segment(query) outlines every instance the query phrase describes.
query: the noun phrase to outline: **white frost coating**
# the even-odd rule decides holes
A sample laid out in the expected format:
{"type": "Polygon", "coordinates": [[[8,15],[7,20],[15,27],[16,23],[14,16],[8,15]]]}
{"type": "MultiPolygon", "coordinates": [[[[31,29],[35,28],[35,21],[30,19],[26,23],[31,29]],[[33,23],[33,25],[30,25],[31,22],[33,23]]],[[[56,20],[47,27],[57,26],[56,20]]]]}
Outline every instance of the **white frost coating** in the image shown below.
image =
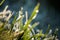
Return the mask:
{"type": "Polygon", "coordinates": [[[33,40],[34,40],[34,38],[30,39],[33,40]]]}
{"type": "Polygon", "coordinates": [[[37,15],[37,14],[32,18],[35,19],[37,15]]]}
{"type": "Polygon", "coordinates": [[[48,34],[51,34],[52,33],[52,29],[50,29],[48,34]]]}
{"type": "Polygon", "coordinates": [[[19,14],[21,14],[21,11],[19,11],[19,14]]]}
{"type": "Polygon", "coordinates": [[[16,18],[16,22],[18,20],[22,17],[21,14],[23,12],[19,11],[19,14],[17,20],[16,18]]]}
{"type": "Polygon", "coordinates": [[[11,17],[13,14],[10,13],[13,13],[9,10],[5,13],[10,15],[8,16],[6,16],[5,20],[8,21],[11,17]]]}
{"type": "Polygon", "coordinates": [[[28,20],[28,12],[26,10],[25,13],[26,19],[25,24],[26,24],[28,20]]]}
{"type": "Polygon", "coordinates": [[[7,17],[5,16],[7,11],[6,11],[8,7],[8,4],[2,12],[0,12],[0,15],[3,15],[1,16],[0,17],[1,18],[7,17]]]}
{"type": "MultiPolygon", "coordinates": [[[[32,18],[35,19],[36,18],[37,14],[32,18]]],[[[40,10],[36,10],[36,13],[40,12],[38,11],[40,10]]]]}
{"type": "Polygon", "coordinates": [[[23,10],[23,7],[21,7],[21,10],[23,10]]]}
{"type": "Polygon", "coordinates": [[[8,5],[7,5],[4,10],[5,13],[8,7],[8,5]]]}
{"type": "Polygon", "coordinates": [[[59,40],[57,37],[56,40],[59,40]]]}
{"type": "Polygon", "coordinates": [[[32,27],[30,24],[27,26],[32,27]]]}
{"type": "Polygon", "coordinates": [[[14,24],[13,30],[16,32],[18,32],[20,30],[19,27],[19,23],[18,22],[14,24]]]}
{"type": "Polygon", "coordinates": [[[36,13],[40,12],[38,11],[40,10],[36,10],[36,13]]]}
{"type": "Polygon", "coordinates": [[[43,39],[46,40],[48,40],[48,38],[43,39]]]}
{"type": "Polygon", "coordinates": [[[38,30],[37,28],[37,32],[40,32],[39,28],[38,30]]]}
{"type": "Polygon", "coordinates": [[[10,13],[13,13],[9,10],[7,10],[8,6],[8,4],[2,12],[0,12],[0,19],[6,18],[3,20],[7,21],[11,18],[12,14],[10,13]],[[9,14],[8,16],[6,15],[9,14]]]}
{"type": "Polygon", "coordinates": [[[22,16],[20,14],[17,19],[16,20],[16,21],[20,19],[22,16]]]}
{"type": "Polygon", "coordinates": [[[26,10],[25,15],[26,13],[26,22],[28,19],[28,12],[26,10]]]}

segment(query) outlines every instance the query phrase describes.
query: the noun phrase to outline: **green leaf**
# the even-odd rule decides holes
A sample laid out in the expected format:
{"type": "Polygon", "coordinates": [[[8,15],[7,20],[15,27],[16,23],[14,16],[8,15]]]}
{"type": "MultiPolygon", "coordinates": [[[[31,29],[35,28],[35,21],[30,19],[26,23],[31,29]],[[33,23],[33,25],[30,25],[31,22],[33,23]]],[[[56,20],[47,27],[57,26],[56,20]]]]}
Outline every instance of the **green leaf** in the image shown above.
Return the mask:
{"type": "Polygon", "coordinates": [[[31,16],[30,17],[27,22],[24,26],[24,30],[26,30],[27,29],[29,24],[30,24],[33,19],[33,17],[37,14],[36,11],[37,10],[39,9],[40,3],[38,3],[34,9],[31,16]]]}
{"type": "Polygon", "coordinates": [[[50,28],[50,24],[49,23],[48,28],[46,31],[45,35],[47,35],[48,34],[51,27],[50,28]]]}
{"type": "Polygon", "coordinates": [[[4,2],[6,0],[1,0],[3,1],[0,3],[0,7],[4,2]]]}

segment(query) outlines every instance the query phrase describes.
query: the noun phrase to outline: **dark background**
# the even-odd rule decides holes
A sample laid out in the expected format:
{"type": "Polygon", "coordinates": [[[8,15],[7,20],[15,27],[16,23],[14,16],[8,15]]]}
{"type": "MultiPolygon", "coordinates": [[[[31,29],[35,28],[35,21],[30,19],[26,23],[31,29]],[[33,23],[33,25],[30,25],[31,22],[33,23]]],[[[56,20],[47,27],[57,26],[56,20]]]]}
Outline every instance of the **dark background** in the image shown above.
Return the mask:
{"type": "MultiPolygon", "coordinates": [[[[51,28],[54,32],[54,29],[58,27],[60,30],[60,4],[59,6],[60,2],[59,0],[6,0],[0,7],[0,11],[2,11],[6,5],[9,5],[9,8],[8,9],[12,11],[15,11],[16,12],[20,10],[20,7],[23,7],[25,12],[27,10],[29,14],[29,16],[30,16],[34,8],[38,2],[40,2],[40,6],[38,15],[34,21],[33,20],[32,24],[35,22],[39,21],[41,23],[37,26],[39,27],[35,27],[38,29],[42,29],[46,30],[48,26],[49,23],[51,26],[51,28]]],[[[60,32],[58,32],[58,36],[60,36],[59,34],[60,32]]]]}

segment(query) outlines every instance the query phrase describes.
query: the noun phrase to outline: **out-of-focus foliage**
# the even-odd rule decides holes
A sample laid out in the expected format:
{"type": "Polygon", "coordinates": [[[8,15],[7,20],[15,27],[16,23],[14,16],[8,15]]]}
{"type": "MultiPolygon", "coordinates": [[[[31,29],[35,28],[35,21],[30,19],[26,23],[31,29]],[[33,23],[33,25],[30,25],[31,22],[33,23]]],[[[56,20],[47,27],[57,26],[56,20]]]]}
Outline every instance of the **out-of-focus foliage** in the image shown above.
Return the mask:
{"type": "Polygon", "coordinates": [[[0,3],[0,7],[4,2],[5,0],[2,0],[0,3]]]}
{"type": "Polygon", "coordinates": [[[18,14],[17,12],[13,20],[12,19],[12,23],[9,23],[11,18],[12,18],[13,14],[14,13],[9,10],[7,10],[8,6],[6,6],[4,10],[1,12],[0,13],[0,40],[57,40],[57,35],[58,27],[52,35],[52,28],[51,30],[49,25],[48,28],[46,32],[47,33],[43,33],[43,30],[38,30],[38,33],[35,34],[34,32],[36,32],[34,30],[35,26],[36,26],[40,23],[38,22],[37,22],[31,25],[32,20],[35,19],[37,14],[39,10],[40,3],[38,3],[34,9],[29,19],[28,20],[27,10],[26,13],[26,20],[24,25],[23,22],[23,17],[24,19],[25,15],[23,15],[23,8],[21,8],[21,9],[18,14]],[[18,16],[18,17],[17,18],[17,16],[18,16]]]}

